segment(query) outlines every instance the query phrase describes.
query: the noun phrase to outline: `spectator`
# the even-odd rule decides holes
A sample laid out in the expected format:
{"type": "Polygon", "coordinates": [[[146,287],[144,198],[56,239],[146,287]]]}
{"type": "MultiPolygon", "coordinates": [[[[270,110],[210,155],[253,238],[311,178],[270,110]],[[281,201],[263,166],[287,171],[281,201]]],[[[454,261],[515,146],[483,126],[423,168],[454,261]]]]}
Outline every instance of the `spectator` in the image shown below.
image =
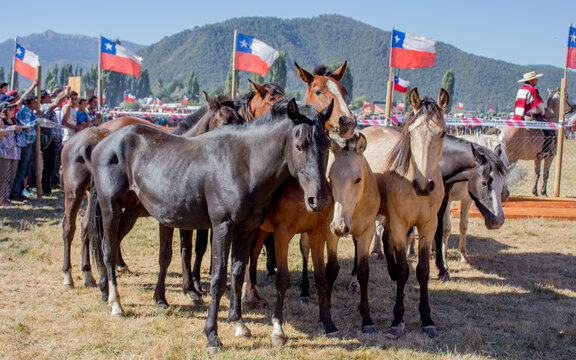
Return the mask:
{"type": "MultiPolygon", "coordinates": [[[[34,126],[26,128],[16,136],[16,142],[20,149],[21,154],[16,173],[10,197],[11,200],[23,201],[27,199],[23,194],[25,177],[28,173],[34,158],[34,144],[37,134],[34,126]]],[[[24,126],[33,123],[38,117],[34,112],[38,107],[37,98],[29,94],[23,101],[23,105],[16,115],[16,119],[19,125],[24,126]]]]}
{"type": "Polygon", "coordinates": [[[62,109],[62,124],[67,128],[64,134],[63,139],[63,143],[66,143],[69,138],[74,135],[77,130],[79,130],[77,121],[76,116],[76,108],[78,99],[78,95],[75,91],[71,91],[67,102],[62,109]]]}
{"type": "Polygon", "coordinates": [[[2,102],[0,105],[0,128],[5,131],[0,132],[0,206],[11,205],[9,197],[20,157],[20,149],[16,144],[16,137],[15,132],[21,132],[22,127],[16,124],[14,117],[14,111],[15,105],[8,102],[2,102]]]}
{"type": "Polygon", "coordinates": [[[88,116],[88,120],[92,127],[93,126],[99,126],[102,122],[102,114],[98,112],[97,107],[98,109],[98,101],[97,96],[94,95],[89,98],[87,102],[88,104],[86,112],[87,112],[88,116]]]}
{"type": "Polygon", "coordinates": [[[14,90],[12,90],[8,92],[7,93],[8,96],[12,96],[15,98],[15,102],[13,102],[16,106],[16,113],[18,112],[20,107],[21,107],[23,101],[30,95],[37,85],[38,81],[34,80],[31,85],[20,98],[18,91],[14,90]]]}
{"type": "Polygon", "coordinates": [[[87,102],[86,99],[82,98],[78,100],[78,107],[76,111],[77,127],[77,131],[84,129],[90,126],[90,124],[88,120],[88,115],[86,111],[87,102]]]}
{"type": "MultiPolygon", "coordinates": [[[[61,150],[62,144],[61,146],[62,137],[60,128],[55,127],[53,128],[41,128],[41,139],[43,163],[41,186],[44,194],[51,194],[51,175],[53,172],[58,154],[61,150]]],[[[41,110],[44,118],[48,120],[56,123],[60,122],[55,110],[59,107],[64,100],[70,93],[70,88],[66,87],[65,91],[61,92],[53,101],[50,94],[43,89],[41,93],[41,110]]]]}
{"type": "Polygon", "coordinates": [[[5,95],[8,91],[8,83],[4,82],[1,82],[0,85],[0,96],[3,95],[5,95]]]}

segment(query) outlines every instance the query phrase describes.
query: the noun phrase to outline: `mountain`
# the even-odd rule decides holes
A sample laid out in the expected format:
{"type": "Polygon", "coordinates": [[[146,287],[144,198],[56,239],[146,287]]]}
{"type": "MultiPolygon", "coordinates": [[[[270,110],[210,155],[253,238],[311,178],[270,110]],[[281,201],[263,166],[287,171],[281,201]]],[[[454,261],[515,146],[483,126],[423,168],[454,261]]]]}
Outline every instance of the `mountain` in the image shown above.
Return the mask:
{"type": "MultiPolygon", "coordinates": [[[[304,90],[306,86],[298,79],[292,64],[295,61],[310,72],[318,64],[328,64],[348,60],[353,77],[353,97],[365,95],[370,100],[384,100],[389,72],[390,33],[347,17],[336,15],[323,15],[312,18],[282,19],[270,17],[242,17],[183,31],[166,38],[138,52],[144,59],[144,67],[148,68],[152,81],[160,76],[164,81],[183,80],[187,73],[192,71],[197,74],[201,89],[214,89],[225,84],[233,45],[233,31],[253,36],[286,53],[288,72],[287,90],[304,90]]],[[[418,88],[421,95],[437,97],[442,78],[447,70],[453,69],[455,76],[454,102],[462,102],[465,110],[486,110],[491,103],[496,111],[511,111],[522,74],[533,70],[544,74],[538,85],[543,97],[547,97],[546,88],[558,88],[564,69],[545,65],[522,66],[470,54],[442,42],[437,42],[436,64],[432,67],[423,69],[395,69],[396,74],[418,88]]],[[[241,72],[240,90],[246,89],[248,85],[245,79],[252,75],[241,72]]],[[[576,94],[576,87],[573,81],[567,92],[576,94]]],[[[559,56],[565,50],[559,49],[559,56]]]]}
{"type": "MultiPolygon", "coordinates": [[[[61,65],[70,63],[86,69],[93,65],[97,65],[98,59],[98,38],[81,35],[76,35],[60,34],[49,30],[39,34],[33,34],[23,37],[18,37],[18,43],[27,49],[35,53],[39,56],[43,70],[51,70],[55,64],[61,65]]],[[[0,43],[0,66],[3,66],[7,77],[11,67],[14,50],[14,40],[8,40],[0,43]]],[[[135,52],[145,47],[145,46],[126,41],[122,41],[123,46],[135,52]]]]}

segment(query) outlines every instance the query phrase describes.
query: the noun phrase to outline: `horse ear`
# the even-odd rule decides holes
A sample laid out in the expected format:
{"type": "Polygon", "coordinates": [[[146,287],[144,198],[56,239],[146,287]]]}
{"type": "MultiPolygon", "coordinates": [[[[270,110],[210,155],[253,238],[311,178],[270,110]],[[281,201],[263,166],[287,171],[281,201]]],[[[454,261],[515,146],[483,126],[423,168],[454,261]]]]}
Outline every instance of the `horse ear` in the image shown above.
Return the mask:
{"type": "Polygon", "coordinates": [[[257,92],[263,99],[266,95],[266,90],[263,86],[248,79],[248,80],[255,92],[257,92]]]}
{"type": "Polygon", "coordinates": [[[472,152],[477,162],[478,163],[482,164],[486,162],[486,160],[482,154],[478,151],[476,149],[473,143],[470,144],[472,152]]]}
{"type": "Polygon", "coordinates": [[[342,81],[341,80],[344,76],[346,72],[347,66],[347,61],[345,61],[344,64],[337,69],[333,72],[332,73],[331,77],[338,82],[342,81]]]}
{"type": "Polygon", "coordinates": [[[367,140],[365,136],[361,133],[357,134],[359,135],[354,135],[354,137],[357,137],[356,144],[356,152],[358,155],[362,155],[366,148],[367,144],[367,140]]]}
{"type": "Polygon", "coordinates": [[[215,97],[211,97],[205,92],[207,91],[203,91],[203,96],[207,104],[209,110],[214,111],[218,109],[218,108],[215,97]]]}
{"type": "Polygon", "coordinates": [[[501,157],[502,151],[502,147],[499,143],[494,149],[494,153],[499,157],[501,157]]]}
{"type": "Polygon", "coordinates": [[[301,116],[298,107],[294,97],[289,102],[287,106],[287,114],[290,119],[297,123],[300,120],[301,116]]]}
{"type": "Polygon", "coordinates": [[[550,96],[552,92],[548,87],[547,89],[549,97],[550,96]]]}
{"type": "Polygon", "coordinates": [[[331,117],[334,105],[334,99],[332,99],[329,105],[320,112],[318,117],[322,124],[323,124],[331,117]]]}
{"type": "Polygon", "coordinates": [[[418,112],[419,111],[421,106],[421,102],[417,89],[417,87],[415,87],[410,91],[409,96],[409,100],[410,104],[414,110],[414,112],[418,112]]]}
{"type": "Polygon", "coordinates": [[[445,89],[441,88],[439,96],[437,102],[440,107],[444,110],[448,107],[449,103],[449,95],[447,91],[445,89]]]}
{"type": "Polygon", "coordinates": [[[335,155],[339,153],[342,149],[342,147],[334,140],[330,138],[330,149],[334,154],[335,155]]]}
{"type": "Polygon", "coordinates": [[[294,61],[294,65],[297,73],[300,79],[304,82],[308,84],[310,84],[313,80],[313,75],[308,72],[302,68],[295,62],[294,61]]]}

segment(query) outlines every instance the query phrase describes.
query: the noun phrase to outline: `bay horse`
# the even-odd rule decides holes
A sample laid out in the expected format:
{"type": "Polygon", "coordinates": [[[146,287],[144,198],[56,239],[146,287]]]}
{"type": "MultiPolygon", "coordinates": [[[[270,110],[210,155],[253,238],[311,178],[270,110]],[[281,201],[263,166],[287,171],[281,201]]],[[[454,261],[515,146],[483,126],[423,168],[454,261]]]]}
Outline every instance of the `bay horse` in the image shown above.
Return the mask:
{"type": "Polygon", "coordinates": [[[438,164],[441,159],[446,127],[443,116],[449,101],[448,93],[442,88],[437,101],[428,98],[420,99],[416,87],[408,94],[413,110],[408,116],[399,141],[395,141],[379,127],[370,127],[361,131],[366,136],[368,144],[364,154],[376,177],[381,197],[379,213],[387,218],[383,240],[388,269],[391,279],[397,283],[396,303],[394,307],[394,317],[390,330],[392,336],[399,337],[404,334],[404,289],[408,278],[409,270],[407,259],[407,242],[406,235],[412,226],[417,226],[419,235],[417,277],[420,287],[420,303],[419,308],[422,330],[432,338],[438,335],[430,313],[428,290],[430,252],[438,222],[437,213],[441,206],[444,195],[443,179],[438,164]],[[383,154],[388,154],[388,159],[383,161],[383,154]]]}
{"type": "Polygon", "coordinates": [[[329,204],[329,197],[325,175],[329,142],[323,128],[323,122],[330,117],[330,106],[318,114],[309,106],[299,106],[292,100],[274,104],[271,112],[244,126],[230,126],[192,138],[179,137],[145,126],[133,126],[121,129],[104,139],[92,152],[94,186],[91,192],[95,201],[91,202],[90,217],[95,230],[91,237],[95,249],[102,249],[103,257],[96,250],[96,258],[102,279],[107,280],[108,302],[112,309],[112,315],[123,315],[116,281],[115,266],[118,247],[118,229],[121,220],[123,203],[130,198],[136,198],[149,214],[166,226],[188,230],[213,228],[212,255],[211,301],[204,331],[208,341],[208,351],[215,354],[222,345],[217,335],[217,318],[220,300],[226,284],[228,255],[231,247],[232,253],[230,309],[228,319],[236,324],[236,336],[249,337],[251,333],[242,320],[240,295],[247,254],[256,231],[263,221],[278,187],[290,177],[296,178],[304,192],[304,199],[308,211],[324,211],[329,204]],[[161,186],[170,182],[170,187],[161,186]]]}
{"type": "MultiPolygon", "coordinates": [[[[97,128],[91,128],[74,135],[62,150],[62,173],[65,199],[64,210],[64,215],[62,223],[63,231],[64,256],[63,267],[64,285],[70,288],[74,287],[71,271],[70,250],[76,228],[76,218],[84,197],[89,189],[91,172],[90,157],[93,148],[104,138],[114,131],[132,124],[141,124],[162,129],[148,121],[133,117],[120,117],[104,123],[97,128]]],[[[284,92],[280,86],[272,83],[261,85],[251,82],[253,90],[246,94],[240,96],[234,100],[234,107],[250,119],[269,110],[275,100],[283,96],[284,92]]],[[[85,287],[97,286],[92,273],[89,258],[89,240],[86,234],[87,223],[82,221],[82,269],[85,280],[85,287]]],[[[208,110],[208,106],[205,105],[179,123],[173,131],[174,134],[182,135],[195,126],[208,110]]],[[[182,238],[186,254],[190,254],[191,233],[183,233],[182,238]]],[[[125,265],[119,252],[120,265],[124,268],[125,265]]],[[[212,127],[216,127],[216,123],[212,123],[212,127]]],[[[201,236],[208,237],[205,232],[201,236]]],[[[224,105],[222,98],[220,106],[224,105]]]]}
{"type": "MultiPolygon", "coordinates": [[[[540,189],[540,194],[547,197],[547,184],[549,173],[553,158],[556,154],[556,143],[553,139],[551,147],[552,153],[543,158],[537,156],[542,150],[545,139],[541,130],[537,129],[533,129],[506,127],[500,129],[501,135],[501,139],[508,150],[508,156],[511,163],[515,163],[519,160],[534,160],[535,177],[532,191],[533,195],[538,196],[538,183],[543,165],[542,182],[540,189]]],[[[546,121],[557,123],[559,119],[560,89],[549,91],[549,96],[546,105],[546,121]]],[[[568,94],[566,94],[565,105],[565,113],[567,114],[576,111],[576,105],[569,101],[568,94]]]]}

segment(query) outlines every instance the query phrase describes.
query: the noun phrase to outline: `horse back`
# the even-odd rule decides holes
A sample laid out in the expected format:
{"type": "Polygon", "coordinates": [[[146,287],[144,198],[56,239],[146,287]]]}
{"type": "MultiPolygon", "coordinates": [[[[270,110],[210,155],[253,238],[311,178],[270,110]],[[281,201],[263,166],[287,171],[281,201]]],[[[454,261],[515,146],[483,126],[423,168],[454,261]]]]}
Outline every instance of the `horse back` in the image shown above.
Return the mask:
{"type": "Polygon", "coordinates": [[[149,121],[140,118],[127,116],[125,117],[119,117],[104,123],[99,127],[107,129],[111,131],[115,131],[129,125],[138,124],[150,126],[165,131],[169,128],[162,127],[154,124],[149,121]]]}

